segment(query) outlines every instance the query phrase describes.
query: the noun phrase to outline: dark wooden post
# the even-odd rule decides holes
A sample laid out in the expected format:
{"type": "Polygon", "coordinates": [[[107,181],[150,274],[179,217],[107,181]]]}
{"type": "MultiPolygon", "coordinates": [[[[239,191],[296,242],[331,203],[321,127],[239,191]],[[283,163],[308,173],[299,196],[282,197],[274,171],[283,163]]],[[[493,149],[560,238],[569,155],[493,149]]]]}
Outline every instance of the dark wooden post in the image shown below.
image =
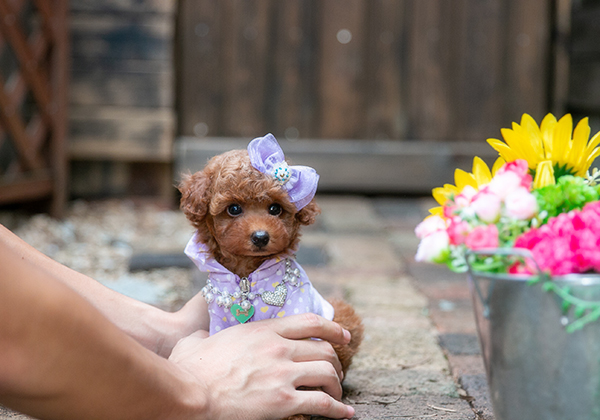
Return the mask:
{"type": "Polygon", "coordinates": [[[25,1],[14,1],[0,0],[0,50],[15,58],[13,68],[4,69],[8,74],[0,74],[0,151],[0,162],[5,162],[0,168],[0,204],[48,198],[52,200],[50,211],[53,216],[59,217],[63,214],[67,195],[67,162],[65,146],[68,74],[68,45],[67,20],[68,0],[57,0],[51,3],[43,0],[25,1]],[[25,7],[29,2],[34,4],[30,11],[25,7]],[[34,20],[40,24],[29,25],[34,20]]]}

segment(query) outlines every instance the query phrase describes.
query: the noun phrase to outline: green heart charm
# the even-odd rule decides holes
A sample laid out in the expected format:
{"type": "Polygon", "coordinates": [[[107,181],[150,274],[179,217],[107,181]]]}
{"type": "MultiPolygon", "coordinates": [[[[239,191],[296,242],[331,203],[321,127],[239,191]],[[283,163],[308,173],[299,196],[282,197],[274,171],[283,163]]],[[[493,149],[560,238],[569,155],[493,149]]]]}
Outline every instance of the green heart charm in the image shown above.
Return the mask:
{"type": "Polygon", "coordinates": [[[246,310],[242,309],[241,305],[235,304],[231,306],[230,310],[233,316],[242,324],[246,322],[254,315],[254,310],[255,312],[254,306],[250,306],[250,308],[246,310]]]}

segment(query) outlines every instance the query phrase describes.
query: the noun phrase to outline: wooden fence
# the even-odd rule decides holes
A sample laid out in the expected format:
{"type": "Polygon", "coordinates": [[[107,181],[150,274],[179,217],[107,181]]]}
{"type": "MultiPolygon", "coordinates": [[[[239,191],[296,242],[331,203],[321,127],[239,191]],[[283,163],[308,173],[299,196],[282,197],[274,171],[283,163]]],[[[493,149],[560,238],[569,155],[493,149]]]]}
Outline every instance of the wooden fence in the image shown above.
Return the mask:
{"type": "Polygon", "coordinates": [[[173,192],[171,168],[173,139],[175,134],[174,83],[175,16],[177,8],[177,0],[71,0],[70,28],[72,40],[72,63],[69,126],[69,152],[73,177],[71,191],[74,197],[91,197],[125,195],[156,195],[172,197],[173,192]]]}
{"type": "MultiPolygon", "coordinates": [[[[374,144],[373,140],[390,140],[402,156],[406,145],[419,145],[419,153],[439,152],[439,141],[465,148],[458,143],[483,142],[487,137],[498,137],[500,129],[519,119],[524,111],[539,119],[550,109],[560,114],[567,103],[573,110],[590,110],[599,95],[590,95],[594,69],[574,75],[567,84],[564,69],[573,64],[568,56],[569,46],[558,22],[557,9],[571,10],[571,0],[71,0],[71,25],[56,25],[52,31],[43,24],[49,18],[58,19],[64,0],[0,0],[2,6],[16,12],[21,38],[30,43],[29,52],[18,56],[8,35],[15,32],[2,18],[0,49],[1,94],[17,108],[0,106],[0,203],[51,194],[59,198],[65,184],[64,157],[57,153],[62,148],[65,90],[57,90],[63,73],[58,58],[68,43],[57,43],[61,28],[69,28],[72,37],[69,154],[72,172],[71,195],[173,194],[171,167],[174,134],[214,139],[252,137],[272,131],[279,139],[351,139],[374,144]],[[49,115],[37,80],[47,79],[47,98],[56,101],[57,113],[49,115]],[[23,59],[35,57],[35,71],[22,68],[23,59]],[[577,76],[589,84],[574,86],[572,81],[577,76]],[[21,140],[35,132],[37,140],[21,140]],[[26,14],[35,18],[26,22],[21,18],[26,14]],[[557,55],[562,57],[560,67],[555,65],[557,55]],[[12,108],[22,119],[9,115],[12,108]],[[24,183],[42,180],[34,187],[24,183]],[[586,108],[580,98],[587,97],[586,108]]],[[[454,154],[446,156],[447,168],[456,167],[454,154]]],[[[589,23],[594,20],[583,13],[577,16],[589,23]]],[[[574,4],[592,5],[594,2],[576,1],[574,4]]]]}
{"type": "Polygon", "coordinates": [[[180,135],[203,137],[252,137],[269,131],[286,138],[309,138],[479,141],[499,135],[499,131],[526,112],[539,119],[549,110],[553,83],[552,48],[554,0],[349,0],[181,0],[179,15],[179,67],[177,97],[180,135]]]}
{"type": "Polygon", "coordinates": [[[48,198],[52,198],[51,213],[58,216],[62,214],[67,193],[67,175],[65,145],[68,61],[67,13],[68,0],[54,0],[50,2],[43,0],[30,1],[24,0],[0,0],[0,204],[21,201],[48,198]]]}
{"type": "Polygon", "coordinates": [[[578,116],[589,116],[593,127],[595,131],[600,130],[600,45],[598,41],[600,37],[600,1],[573,1],[571,28],[569,40],[569,80],[567,102],[567,110],[578,116]]]}

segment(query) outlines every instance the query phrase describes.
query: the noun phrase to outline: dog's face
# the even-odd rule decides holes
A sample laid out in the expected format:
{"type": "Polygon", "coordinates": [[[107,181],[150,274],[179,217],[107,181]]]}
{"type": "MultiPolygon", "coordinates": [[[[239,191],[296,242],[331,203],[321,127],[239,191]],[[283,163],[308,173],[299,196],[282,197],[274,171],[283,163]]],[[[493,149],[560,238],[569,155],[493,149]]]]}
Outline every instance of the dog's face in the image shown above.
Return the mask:
{"type": "Polygon", "coordinates": [[[210,209],[212,224],[212,233],[221,250],[237,256],[270,256],[285,252],[292,244],[292,240],[296,237],[299,226],[295,218],[296,210],[294,205],[280,192],[275,190],[276,194],[261,194],[261,197],[244,197],[238,193],[222,194],[218,199],[211,202],[210,209]]]}
{"type": "Polygon", "coordinates": [[[264,259],[290,250],[294,250],[298,242],[300,225],[312,224],[320,211],[314,200],[299,211],[290,201],[287,193],[283,187],[269,176],[253,168],[246,150],[235,150],[215,157],[209,161],[204,170],[184,178],[180,186],[182,194],[181,208],[197,230],[200,240],[207,245],[209,250],[217,260],[223,258],[228,260],[241,258],[264,259]]]}

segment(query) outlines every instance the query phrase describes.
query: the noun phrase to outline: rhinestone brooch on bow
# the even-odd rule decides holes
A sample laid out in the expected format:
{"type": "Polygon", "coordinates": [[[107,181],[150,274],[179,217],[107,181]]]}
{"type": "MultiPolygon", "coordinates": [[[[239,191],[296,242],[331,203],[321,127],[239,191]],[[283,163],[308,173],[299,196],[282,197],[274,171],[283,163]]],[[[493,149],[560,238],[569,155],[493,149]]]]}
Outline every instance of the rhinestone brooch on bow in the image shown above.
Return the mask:
{"type": "Polygon", "coordinates": [[[273,178],[278,182],[282,184],[284,184],[290,180],[292,174],[290,169],[287,163],[285,162],[281,162],[278,166],[273,169],[273,178]]]}

